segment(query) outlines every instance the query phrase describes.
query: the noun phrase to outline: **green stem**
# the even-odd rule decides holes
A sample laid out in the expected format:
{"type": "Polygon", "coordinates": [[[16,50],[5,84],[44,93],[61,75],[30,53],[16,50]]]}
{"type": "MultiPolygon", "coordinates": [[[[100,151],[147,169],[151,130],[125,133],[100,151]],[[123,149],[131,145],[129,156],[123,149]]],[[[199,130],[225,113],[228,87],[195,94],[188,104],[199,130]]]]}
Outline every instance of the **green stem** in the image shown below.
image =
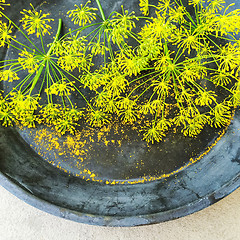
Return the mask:
{"type": "MultiPolygon", "coordinates": [[[[32,85],[30,91],[29,95],[30,93],[31,95],[31,91],[32,92],[40,77],[43,70],[46,65],[46,63],[48,60],[49,59],[44,59],[46,60],[43,60],[41,65],[38,70],[37,73],[34,78],[32,82],[32,85]]],[[[59,19],[58,28],[55,38],[53,42],[46,55],[48,57],[50,56],[54,46],[54,44],[59,38],[60,33],[62,25],[62,19],[59,19]]]]}
{"type": "Polygon", "coordinates": [[[99,10],[101,14],[103,20],[106,21],[105,15],[102,8],[101,4],[99,0],[96,0],[97,4],[99,8],[99,10]]]}
{"type": "Polygon", "coordinates": [[[58,23],[58,27],[56,35],[54,40],[52,44],[51,45],[51,46],[48,51],[47,54],[47,56],[50,56],[52,51],[54,47],[55,42],[58,41],[62,26],[62,19],[59,19],[58,23]]]}

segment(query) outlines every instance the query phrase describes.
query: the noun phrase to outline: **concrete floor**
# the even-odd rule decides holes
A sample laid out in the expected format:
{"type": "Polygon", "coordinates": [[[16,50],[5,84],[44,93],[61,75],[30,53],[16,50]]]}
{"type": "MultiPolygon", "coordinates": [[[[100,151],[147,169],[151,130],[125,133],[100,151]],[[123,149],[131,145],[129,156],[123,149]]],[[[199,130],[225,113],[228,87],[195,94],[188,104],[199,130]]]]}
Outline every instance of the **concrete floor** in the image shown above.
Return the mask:
{"type": "Polygon", "coordinates": [[[168,239],[177,240],[240,240],[240,188],[233,193],[219,202],[208,208],[201,211],[180,219],[164,223],[147,226],[136,227],[132,228],[113,228],[93,226],[86,225],[73,222],[53,216],[32,207],[28,205],[11,194],[1,187],[0,188],[0,240],[126,240],[170,240],[168,239]]]}

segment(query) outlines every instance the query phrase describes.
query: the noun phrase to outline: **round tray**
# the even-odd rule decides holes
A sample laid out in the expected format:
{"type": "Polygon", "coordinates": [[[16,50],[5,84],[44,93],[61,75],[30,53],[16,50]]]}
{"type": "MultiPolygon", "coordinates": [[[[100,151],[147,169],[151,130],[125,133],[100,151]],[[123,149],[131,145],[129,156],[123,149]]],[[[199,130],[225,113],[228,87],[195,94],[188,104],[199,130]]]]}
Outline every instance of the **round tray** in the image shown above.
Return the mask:
{"type": "MultiPolygon", "coordinates": [[[[209,206],[233,191],[239,186],[240,162],[240,149],[239,145],[240,135],[240,112],[237,110],[231,123],[227,129],[215,130],[208,128],[196,139],[190,139],[175,135],[169,136],[165,142],[157,144],[149,150],[142,141],[132,136],[133,141],[125,141],[121,147],[121,159],[102,155],[97,161],[85,163],[99,176],[100,182],[90,178],[86,180],[86,176],[76,174],[78,169],[73,167],[74,159],[58,159],[60,167],[50,161],[46,161],[45,157],[37,150],[37,144],[33,142],[34,130],[22,130],[15,128],[0,128],[0,179],[1,185],[26,202],[42,210],[58,216],[79,222],[107,226],[134,226],[161,222],[181,217],[209,206]],[[144,154],[144,166],[136,168],[144,154]],[[143,182],[143,174],[148,175],[143,182]]],[[[45,3],[41,7],[53,12],[57,15],[56,20],[69,7],[73,7],[77,1],[60,0],[45,3]]],[[[29,7],[29,2],[37,6],[41,1],[20,1],[13,3],[7,14],[16,21],[20,18],[16,13],[20,9],[29,7]]],[[[119,1],[117,7],[114,1],[103,4],[103,9],[117,9],[123,4],[131,10],[138,4],[138,0],[132,0],[130,5],[123,1],[119,1]]],[[[96,158],[100,152],[111,149],[113,157],[117,155],[115,147],[95,145],[90,159],[96,158]]],[[[0,56],[5,56],[6,52],[2,52],[0,56]]]]}

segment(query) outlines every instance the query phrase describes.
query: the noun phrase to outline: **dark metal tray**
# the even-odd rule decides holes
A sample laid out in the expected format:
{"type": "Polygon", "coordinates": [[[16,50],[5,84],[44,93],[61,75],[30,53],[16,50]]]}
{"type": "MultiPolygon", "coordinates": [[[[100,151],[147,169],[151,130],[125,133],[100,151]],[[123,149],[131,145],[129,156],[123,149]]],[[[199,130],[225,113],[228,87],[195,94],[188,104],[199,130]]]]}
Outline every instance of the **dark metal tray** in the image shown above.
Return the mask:
{"type": "MultiPolygon", "coordinates": [[[[240,186],[239,176],[240,172],[240,114],[237,110],[231,124],[226,130],[224,135],[220,137],[219,130],[206,129],[198,138],[189,140],[178,135],[170,135],[164,143],[160,143],[151,148],[149,155],[141,140],[133,138],[135,142],[125,142],[122,147],[122,152],[120,164],[114,157],[110,159],[103,154],[97,161],[87,163],[103,181],[87,181],[76,175],[76,169],[72,168],[73,160],[65,161],[59,160],[68,171],[64,171],[48,162],[36,152],[34,147],[30,146],[32,139],[31,132],[36,130],[23,130],[12,128],[0,128],[0,182],[2,186],[24,201],[42,210],[61,217],[83,223],[107,226],[134,226],[161,222],[181,217],[209,206],[227,195],[240,186]],[[144,173],[156,176],[155,178],[136,184],[144,173]],[[134,167],[136,163],[145,154],[145,164],[139,168],[134,167]],[[106,184],[106,179],[119,180],[119,184],[106,184]],[[128,157],[134,147],[135,149],[134,161],[128,157]],[[167,178],[157,174],[169,174],[167,178]],[[130,180],[124,182],[124,178],[130,180]]],[[[45,3],[42,7],[59,15],[66,10],[66,5],[72,7],[77,1],[58,0],[45,3]]],[[[28,7],[30,2],[38,4],[42,1],[16,1],[8,10],[8,14],[17,21],[19,17],[16,13],[20,9],[28,7]]],[[[104,1],[103,7],[109,10],[117,8],[123,4],[133,10],[138,1],[117,1],[104,1]]],[[[95,154],[107,150],[96,145],[90,159],[100,155],[95,154]]],[[[113,148],[113,157],[117,150],[113,148]]],[[[0,56],[6,56],[3,51],[0,56]]]]}

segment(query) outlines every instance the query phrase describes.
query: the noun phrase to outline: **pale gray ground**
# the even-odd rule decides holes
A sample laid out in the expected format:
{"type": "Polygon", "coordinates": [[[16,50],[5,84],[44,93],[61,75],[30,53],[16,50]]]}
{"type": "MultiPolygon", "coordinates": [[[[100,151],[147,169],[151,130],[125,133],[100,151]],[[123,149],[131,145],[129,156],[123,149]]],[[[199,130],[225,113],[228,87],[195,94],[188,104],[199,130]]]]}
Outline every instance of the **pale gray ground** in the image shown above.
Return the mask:
{"type": "Polygon", "coordinates": [[[240,240],[240,188],[224,199],[210,207],[201,211],[180,219],[164,223],[148,226],[129,228],[110,228],[86,225],[73,222],[50,215],[28,205],[11,194],[1,187],[0,188],[0,240],[156,240],[228,240],[240,240]]]}

